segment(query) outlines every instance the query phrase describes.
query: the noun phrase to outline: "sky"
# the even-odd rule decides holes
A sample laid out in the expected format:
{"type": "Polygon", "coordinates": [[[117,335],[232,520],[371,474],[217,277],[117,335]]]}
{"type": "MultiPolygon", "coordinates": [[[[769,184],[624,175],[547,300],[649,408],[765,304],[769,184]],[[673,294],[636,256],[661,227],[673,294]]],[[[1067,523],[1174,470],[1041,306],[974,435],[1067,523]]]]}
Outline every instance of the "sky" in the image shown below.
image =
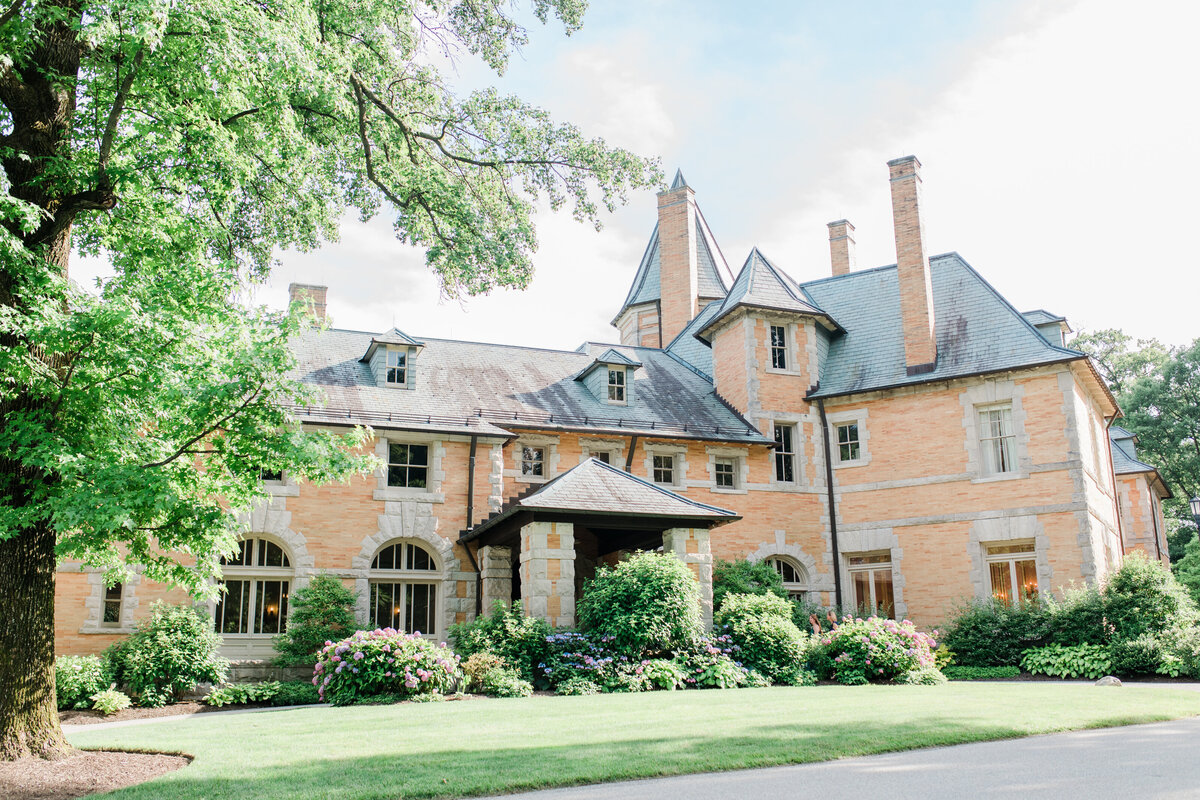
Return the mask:
{"type": "MultiPolygon", "coordinates": [[[[734,273],[754,245],[799,282],[830,272],[826,222],[847,217],[856,227],[858,268],[895,263],[886,161],[912,153],[921,160],[928,253],[957,251],[1020,310],[1043,308],[1066,317],[1075,330],[1120,327],[1133,336],[1183,345],[1200,336],[1200,270],[1195,233],[1200,222],[1200,157],[1197,151],[1200,5],[1180,2],[1035,2],[1023,0],[732,3],[701,0],[594,0],[581,30],[568,38],[557,24],[530,26],[530,41],[502,78],[467,58],[458,62],[452,83],[462,91],[494,84],[615,145],[660,158],[667,178],[681,168],[734,273]]],[[[540,243],[531,287],[458,301],[444,299],[419,250],[396,243],[386,215],[366,223],[348,217],[338,240],[308,253],[284,252],[267,283],[253,291],[253,301],[282,308],[290,281],[329,285],[329,314],[337,327],[378,332],[395,326],[416,337],[444,337],[570,349],[585,341],[617,341],[610,321],[620,308],[656,219],[654,191],[645,191],[605,219],[602,232],[543,209],[536,218],[540,243]]]]}

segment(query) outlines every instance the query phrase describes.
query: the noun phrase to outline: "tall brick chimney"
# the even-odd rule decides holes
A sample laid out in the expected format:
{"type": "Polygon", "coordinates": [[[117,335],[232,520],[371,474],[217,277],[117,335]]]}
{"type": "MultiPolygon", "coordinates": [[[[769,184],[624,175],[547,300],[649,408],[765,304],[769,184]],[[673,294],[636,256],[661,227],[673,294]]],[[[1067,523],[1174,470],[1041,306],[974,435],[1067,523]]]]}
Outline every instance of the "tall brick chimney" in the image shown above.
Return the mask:
{"type": "Polygon", "coordinates": [[[670,189],[658,194],[658,223],[661,300],[661,341],[664,346],[673,340],[699,312],[698,279],[698,250],[695,194],[678,170],[670,189]]]}
{"type": "Polygon", "coordinates": [[[298,302],[310,304],[312,309],[318,320],[322,321],[326,320],[326,305],[328,286],[292,283],[289,286],[289,304],[298,302]]]}
{"type": "Polygon", "coordinates": [[[828,229],[832,266],[832,274],[835,276],[847,274],[855,268],[856,264],[854,232],[855,228],[848,220],[842,219],[827,224],[828,229]]]}
{"type": "Polygon", "coordinates": [[[925,250],[923,221],[920,209],[921,180],[919,159],[911,155],[888,162],[890,181],[897,256],[897,267],[907,373],[911,376],[932,371],[936,367],[937,354],[933,297],[929,261],[925,250]]]}

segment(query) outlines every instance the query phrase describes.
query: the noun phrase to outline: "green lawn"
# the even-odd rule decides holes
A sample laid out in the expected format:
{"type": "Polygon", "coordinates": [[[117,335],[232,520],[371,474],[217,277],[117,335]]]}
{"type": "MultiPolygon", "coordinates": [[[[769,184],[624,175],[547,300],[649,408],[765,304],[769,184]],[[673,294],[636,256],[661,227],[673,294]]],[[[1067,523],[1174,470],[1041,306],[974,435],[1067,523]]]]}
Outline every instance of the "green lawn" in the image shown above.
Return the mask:
{"type": "Polygon", "coordinates": [[[1149,687],[1108,688],[1057,684],[961,683],[930,687],[887,686],[783,688],[469,701],[341,708],[319,708],[232,715],[210,715],[69,734],[78,747],[135,748],[189,753],[196,761],[167,777],[109,796],[123,798],[399,798],[473,795],[561,785],[824,760],[904,749],[1028,735],[1037,733],[1153,721],[1200,714],[1200,693],[1149,687]]]}

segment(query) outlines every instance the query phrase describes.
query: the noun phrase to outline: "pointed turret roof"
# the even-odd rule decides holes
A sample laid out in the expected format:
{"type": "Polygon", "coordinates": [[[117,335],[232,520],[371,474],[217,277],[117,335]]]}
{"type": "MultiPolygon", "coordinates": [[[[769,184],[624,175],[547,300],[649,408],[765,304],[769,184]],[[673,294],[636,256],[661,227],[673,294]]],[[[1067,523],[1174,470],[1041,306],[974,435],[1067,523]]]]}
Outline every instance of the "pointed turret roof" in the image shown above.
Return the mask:
{"type": "MultiPolygon", "coordinates": [[[[697,205],[695,238],[697,243],[698,295],[702,299],[711,300],[725,297],[732,273],[701,211],[697,205]]],[[[631,306],[654,302],[661,299],[659,228],[656,222],[625,301],[614,318],[612,325],[631,306]]],[[[682,188],[689,188],[681,170],[677,170],[669,191],[676,191],[682,188]]]]}
{"type": "Polygon", "coordinates": [[[771,263],[755,246],[747,258],[733,285],[716,312],[709,316],[707,324],[695,334],[706,340],[709,332],[724,318],[740,307],[748,307],[810,315],[818,318],[829,330],[838,330],[839,326],[827,313],[805,300],[799,287],[785,274],[771,263]]]}

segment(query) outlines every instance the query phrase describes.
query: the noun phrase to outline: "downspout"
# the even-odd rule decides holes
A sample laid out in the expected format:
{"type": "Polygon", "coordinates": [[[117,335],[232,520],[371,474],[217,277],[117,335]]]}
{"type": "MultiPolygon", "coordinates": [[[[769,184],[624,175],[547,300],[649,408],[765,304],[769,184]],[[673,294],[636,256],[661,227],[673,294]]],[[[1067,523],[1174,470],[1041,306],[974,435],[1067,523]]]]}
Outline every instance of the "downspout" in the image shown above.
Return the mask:
{"type": "Polygon", "coordinates": [[[838,541],[836,505],[834,491],[832,461],[828,423],[823,399],[818,399],[817,403],[821,421],[823,446],[826,471],[827,491],[827,503],[829,516],[832,556],[834,573],[835,603],[839,615],[843,606],[839,547],[838,541]]]}
{"type": "Polygon", "coordinates": [[[1150,509],[1155,543],[1156,557],[1160,564],[1162,560],[1162,553],[1160,539],[1160,530],[1158,524],[1158,514],[1161,501],[1156,499],[1154,482],[1149,482],[1148,485],[1150,500],[1150,509]]]}
{"type": "Polygon", "coordinates": [[[638,437],[636,434],[631,436],[629,452],[627,455],[625,466],[625,471],[630,474],[635,451],[637,445],[638,437]]]}
{"type": "MultiPolygon", "coordinates": [[[[477,434],[472,434],[470,440],[468,482],[466,506],[466,523],[465,530],[470,530],[473,525],[473,506],[477,445],[477,434]]],[[[477,618],[482,612],[482,573],[475,554],[472,553],[470,543],[463,546],[476,573],[476,614],[477,618]]],[[[476,551],[480,545],[476,543],[476,551]]]]}
{"type": "Polygon", "coordinates": [[[1122,562],[1126,553],[1126,543],[1124,535],[1120,509],[1119,490],[1112,454],[1112,444],[1109,432],[1120,412],[1119,411],[1110,418],[1104,418],[1106,422],[1105,433],[1106,450],[1112,481],[1114,508],[1119,539],[1121,544],[1122,552],[1122,562]]]}

